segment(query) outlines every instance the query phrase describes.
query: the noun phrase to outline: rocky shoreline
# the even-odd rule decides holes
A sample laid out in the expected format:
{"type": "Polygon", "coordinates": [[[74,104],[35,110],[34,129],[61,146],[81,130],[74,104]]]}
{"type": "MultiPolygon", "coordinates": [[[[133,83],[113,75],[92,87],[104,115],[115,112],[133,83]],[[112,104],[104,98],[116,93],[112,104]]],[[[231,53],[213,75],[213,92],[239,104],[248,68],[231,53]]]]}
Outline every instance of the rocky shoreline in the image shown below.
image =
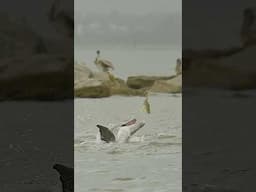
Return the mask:
{"type": "Polygon", "coordinates": [[[180,93],[182,88],[182,75],[180,74],[175,75],[171,76],[131,76],[126,80],[117,77],[111,78],[112,74],[105,72],[95,72],[90,69],[84,64],[75,64],[75,84],[74,82],[75,97],[84,98],[97,98],[108,97],[113,95],[134,96],[145,96],[147,92],[173,93],[180,93]]]}
{"type": "MultiPolygon", "coordinates": [[[[243,22],[240,35],[241,43],[239,46],[221,50],[183,50],[182,66],[176,66],[176,75],[171,76],[130,76],[126,81],[117,77],[111,79],[107,73],[95,72],[91,70],[84,64],[77,64],[73,65],[73,55],[67,56],[73,46],[63,46],[73,44],[73,28],[69,26],[63,26],[64,30],[61,34],[68,31],[68,34],[60,36],[59,39],[44,38],[34,32],[24,22],[10,18],[4,14],[0,15],[3,28],[0,37],[2,40],[2,51],[0,55],[0,70],[1,74],[0,81],[0,100],[32,99],[43,100],[63,99],[68,98],[73,99],[73,97],[94,98],[108,97],[112,95],[137,96],[144,96],[146,92],[175,93],[180,93],[182,90],[182,72],[186,77],[183,82],[188,87],[194,87],[221,88],[235,90],[256,89],[256,66],[254,62],[256,59],[256,38],[255,23],[248,22],[250,14],[255,17],[255,9],[247,8],[244,12],[243,22]],[[74,83],[70,80],[74,78],[74,83]]],[[[52,27],[59,24],[53,19],[59,15],[62,15],[63,10],[54,9],[51,19],[52,27]]],[[[70,20],[75,19],[71,16],[70,20]]]]}
{"type": "Polygon", "coordinates": [[[0,34],[0,38],[3,42],[0,57],[0,70],[1,74],[0,79],[0,100],[46,100],[73,99],[73,97],[94,98],[108,97],[112,95],[135,96],[143,96],[149,91],[171,93],[181,92],[181,78],[177,81],[176,75],[167,77],[155,76],[136,76],[130,77],[126,80],[116,77],[113,78],[107,73],[91,71],[85,64],[74,64],[73,51],[69,50],[73,47],[73,26],[71,22],[70,26],[65,23],[60,23],[54,18],[63,17],[67,19],[73,20],[72,15],[60,5],[54,3],[50,11],[49,22],[53,28],[56,28],[57,34],[57,38],[50,38],[42,37],[36,33],[21,19],[14,19],[7,15],[1,14],[0,19],[4,30],[0,34]]]}
{"type": "Polygon", "coordinates": [[[183,73],[185,76],[183,83],[188,87],[196,87],[219,88],[224,89],[235,90],[256,89],[256,67],[255,63],[256,57],[255,53],[256,51],[256,40],[255,21],[250,22],[251,17],[255,18],[256,14],[256,10],[252,8],[248,8],[244,10],[243,17],[243,22],[241,27],[240,38],[240,44],[236,47],[232,47],[225,49],[215,49],[193,50],[183,50],[183,73]]]}
{"type": "Polygon", "coordinates": [[[68,5],[64,6],[62,2],[54,1],[53,5],[50,8],[49,15],[44,16],[48,21],[49,26],[57,33],[54,36],[46,37],[41,34],[36,33],[34,29],[22,18],[14,18],[14,16],[3,13],[0,13],[1,30],[0,35],[1,46],[0,61],[0,100],[48,100],[69,99],[73,99],[73,82],[72,80],[74,76],[73,65],[73,34],[74,29],[72,23],[64,22],[60,22],[62,18],[65,21],[74,21],[72,10],[70,10],[68,5]]]}

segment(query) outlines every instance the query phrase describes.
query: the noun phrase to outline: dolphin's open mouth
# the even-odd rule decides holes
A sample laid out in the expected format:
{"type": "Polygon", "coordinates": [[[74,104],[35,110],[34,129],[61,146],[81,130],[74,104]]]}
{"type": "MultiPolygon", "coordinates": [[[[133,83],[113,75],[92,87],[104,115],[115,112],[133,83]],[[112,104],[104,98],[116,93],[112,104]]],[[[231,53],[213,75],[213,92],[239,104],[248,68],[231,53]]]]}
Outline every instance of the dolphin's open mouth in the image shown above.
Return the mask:
{"type": "Polygon", "coordinates": [[[136,123],[136,119],[133,119],[123,124],[122,126],[128,126],[132,125],[136,123]]]}

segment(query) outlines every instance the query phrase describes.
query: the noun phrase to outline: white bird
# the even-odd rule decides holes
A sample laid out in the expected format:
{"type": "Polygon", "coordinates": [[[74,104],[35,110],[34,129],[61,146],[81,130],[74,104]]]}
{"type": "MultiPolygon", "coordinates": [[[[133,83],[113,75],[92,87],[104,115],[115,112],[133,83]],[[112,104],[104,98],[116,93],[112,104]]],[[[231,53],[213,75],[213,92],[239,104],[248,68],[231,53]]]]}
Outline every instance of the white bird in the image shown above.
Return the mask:
{"type": "Polygon", "coordinates": [[[108,143],[111,142],[125,143],[128,142],[131,137],[132,136],[140,129],[146,124],[143,122],[139,122],[138,124],[136,119],[133,119],[126,122],[118,124],[118,125],[111,127],[113,128],[108,128],[101,125],[97,125],[98,129],[99,127],[99,132],[97,136],[97,141],[104,141],[108,143]]]}
{"type": "Polygon", "coordinates": [[[108,72],[110,68],[111,69],[114,70],[114,68],[113,64],[109,61],[104,59],[100,59],[100,52],[98,49],[96,53],[97,53],[97,54],[96,58],[94,62],[98,69],[104,72],[108,72]]]}

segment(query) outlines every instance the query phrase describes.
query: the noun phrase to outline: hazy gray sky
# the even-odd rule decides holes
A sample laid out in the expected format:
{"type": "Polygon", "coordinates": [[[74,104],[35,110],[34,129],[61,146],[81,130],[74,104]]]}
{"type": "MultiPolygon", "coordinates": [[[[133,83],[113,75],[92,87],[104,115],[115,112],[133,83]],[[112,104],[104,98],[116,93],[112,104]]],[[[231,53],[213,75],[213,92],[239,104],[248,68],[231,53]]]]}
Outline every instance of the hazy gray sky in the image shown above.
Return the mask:
{"type": "Polygon", "coordinates": [[[75,10],[77,11],[86,13],[87,12],[104,13],[108,13],[115,10],[119,11],[123,13],[142,13],[161,12],[175,13],[177,12],[181,13],[182,5],[182,1],[180,0],[74,0],[75,2],[75,10]]]}
{"type": "Polygon", "coordinates": [[[77,35],[75,39],[78,44],[88,45],[100,43],[105,45],[109,44],[124,45],[142,45],[149,44],[154,45],[159,44],[157,46],[166,44],[176,46],[181,44],[181,24],[182,4],[182,0],[75,0],[75,12],[76,18],[75,22],[77,35]]]}
{"type": "Polygon", "coordinates": [[[255,7],[256,1],[254,0],[232,1],[228,0],[214,1],[196,0],[192,1],[188,0],[183,2],[183,6],[182,10],[183,14],[182,22],[183,32],[182,38],[183,42],[183,47],[202,48],[219,48],[235,46],[239,45],[240,40],[239,32],[240,33],[243,16],[243,10],[248,7],[255,7]]]}

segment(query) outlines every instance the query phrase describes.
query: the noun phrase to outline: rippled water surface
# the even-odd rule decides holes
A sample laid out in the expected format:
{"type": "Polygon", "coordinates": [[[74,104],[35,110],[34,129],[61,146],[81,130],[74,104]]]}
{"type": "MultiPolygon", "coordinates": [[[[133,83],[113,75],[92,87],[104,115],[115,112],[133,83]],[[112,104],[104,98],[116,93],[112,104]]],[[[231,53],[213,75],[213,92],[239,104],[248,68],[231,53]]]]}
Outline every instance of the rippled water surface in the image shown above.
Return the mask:
{"type": "Polygon", "coordinates": [[[147,114],[142,110],[144,98],[140,97],[122,97],[116,96],[103,99],[75,99],[75,192],[95,191],[102,192],[106,191],[117,192],[181,192],[181,165],[182,161],[181,146],[181,129],[182,125],[181,110],[181,95],[151,95],[149,99],[151,106],[152,114],[147,114]],[[100,124],[107,125],[111,123],[114,124],[132,117],[134,117],[140,120],[145,120],[146,124],[142,129],[135,134],[133,142],[121,144],[114,143],[108,144],[98,144],[95,142],[96,134],[98,130],[95,125],[100,124]]]}

